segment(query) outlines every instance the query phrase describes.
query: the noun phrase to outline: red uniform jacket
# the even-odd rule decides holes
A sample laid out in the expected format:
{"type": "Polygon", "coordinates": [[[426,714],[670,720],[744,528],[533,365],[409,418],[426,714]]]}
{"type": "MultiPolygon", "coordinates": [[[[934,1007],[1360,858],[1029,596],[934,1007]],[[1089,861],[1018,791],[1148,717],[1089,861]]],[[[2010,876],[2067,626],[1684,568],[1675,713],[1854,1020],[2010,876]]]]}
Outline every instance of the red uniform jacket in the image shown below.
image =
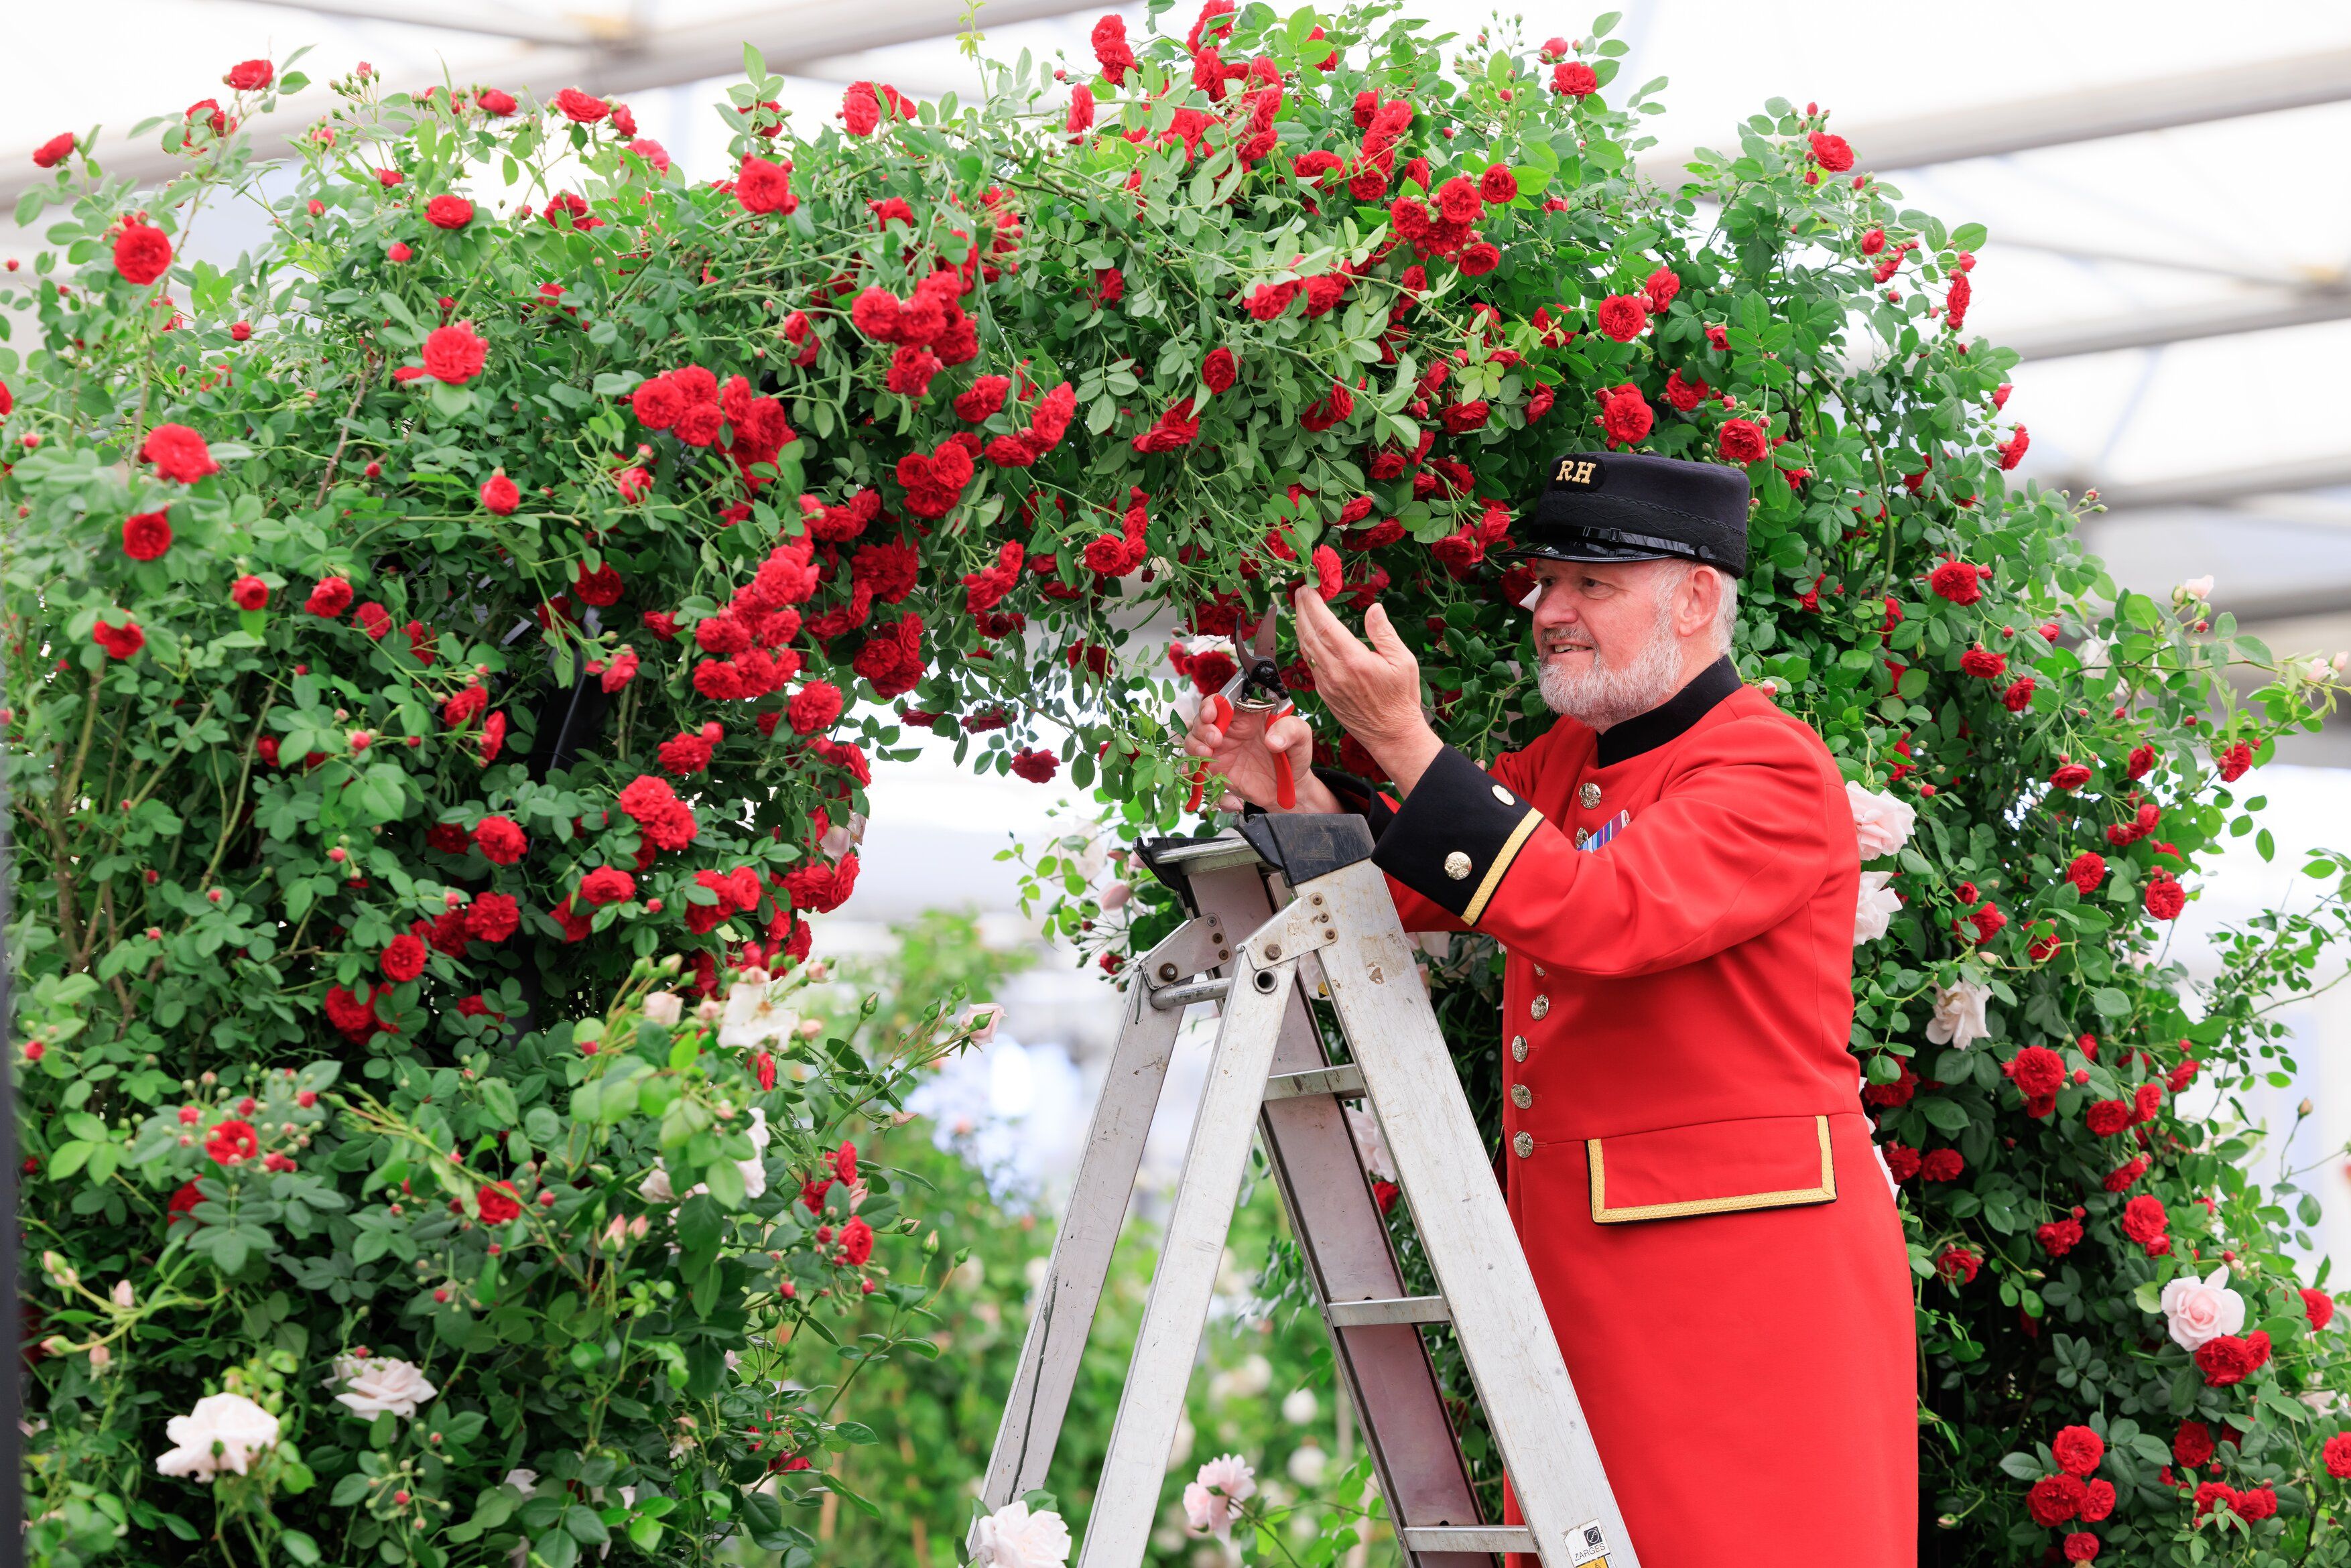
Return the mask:
{"type": "Polygon", "coordinates": [[[1841,773],[1815,733],[1740,684],[1726,659],[1658,709],[1599,734],[1570,718],[1487,771],[1448,747],[1398,809],[1360,794],[1407,928],[1485,931],[1507,948],[1503,1063],[1508,1201],[1636,1549],[1647,1568],[1886,1568],[1916,1561],[1916,1346],[1910,1275],[1901,1227],[1871,1145],[1848,1041],[1859,853],[1841,773]]]}

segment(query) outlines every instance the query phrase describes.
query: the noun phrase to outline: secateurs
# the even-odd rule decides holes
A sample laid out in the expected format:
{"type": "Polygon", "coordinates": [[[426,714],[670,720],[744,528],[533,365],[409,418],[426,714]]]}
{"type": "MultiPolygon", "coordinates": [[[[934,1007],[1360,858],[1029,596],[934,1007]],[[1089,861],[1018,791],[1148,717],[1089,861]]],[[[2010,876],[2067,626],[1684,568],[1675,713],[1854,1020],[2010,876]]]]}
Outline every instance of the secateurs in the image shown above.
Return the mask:
{"type": "MultiPolygon", "coordinates": [[[[1276,595],[1245,643],[1240,632],[1247,628],[1238,629],[1234,639],[1239,670],[1204,706],[1207,717],[1220,728],[1228,726],[1236,713],[1262,716],[1266,727],[1296,710],[1274,659],[1277,643],[1280,599],[1276,595]]],[[[1276,751],[1273,756],[1278,802],[1285,810],[1296,807],[1294,774],[1286,753],[1276,751]]]]}

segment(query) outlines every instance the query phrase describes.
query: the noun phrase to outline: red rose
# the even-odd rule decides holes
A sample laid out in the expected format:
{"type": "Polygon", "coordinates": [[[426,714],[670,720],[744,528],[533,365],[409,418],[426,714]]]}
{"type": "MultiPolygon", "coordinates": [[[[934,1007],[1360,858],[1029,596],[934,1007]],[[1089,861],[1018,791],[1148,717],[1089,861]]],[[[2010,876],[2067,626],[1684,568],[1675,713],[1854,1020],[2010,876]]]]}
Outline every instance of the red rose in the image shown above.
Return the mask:
{"type": "Polygon", "coordinates": [[[2051,1258],[2062,1258],[2083,1240],[2084,1230],[2080,1222],[2068,1217],[2056,1221],[2044,1223],[2036,1228],[2036,1239],[2051,1258]]]}
{"type": "Polygon", "coordinates": [[[1654,314],[1664,315],[1677,296],[1680,286],[1678,276],[1668,267],[1659,267],[1644,280],[1643,293],[1650,311],[1654,314]]]}
{"type": "Polygon", "coordinates": [[[208,1156],[225,1166],[231,1166],[257,1157],[259,1150],[256,1130],[249,1122],[232,1119],[216,1124],[206,1137],[205,1151],[208,1156]]]}
{"type": "Polygon", "coordinates": [[[414,934],[403,934],[394,938],[381,956],[381,967],[386,977],[396,983],[405,983],[415,979],[423,972],[427,956],[425,945],[414,934]]]}
{"type": "Polygon", "coordinates": [[[694,733],[682,733],[659,746],[656,755],[664,770],[682,777],[703,770],[707,767],[713,754],[713,748],[709,741],[694,733]]]}
{"type": "Polygon", "coordinates": [[[136,560],[148,561],[158,559],[170,549],[173,537],[166,510],[130,515],[122,524],[122,547],[125,554],[136,560]]]}
{"type": "MultiPolygon", "coordinates": [[[[2070,790],[2077,789],[2088,781],[2093,771],[2085,766],[2078,764],[2064,764],[2053,773],[2050,781],[2054,788],[2063,790],[2070,790]]],[[[2103,861],[2099,867],[2103,871],[2103,861]]]]}
{"type": "Polygon", "coordinates": [[[2104,1187],[2107,1192],[2118,1193],[2127,1190],[2147,1170],[2151,1163],[2148,1156],[2142,1155],[2134,1157],[2102,1179],[2104,1187]]]}
{"type": "Polygon", "coordinates": [[[77,139],[71,131],[58,134],[44,143],[32,153],[33,162],[42,169],[52,168],[74,152],[77,147],[77,139]]]}
{"type": "Polygon", "coordinates": [[[1553,92],[1580,99],[1588,96],[1596,91],[1599,84],[1593,68],[1580,61],[1570,61],[1555,65],[1551,80],[1551,88],[1553,92]]]}
{"type": "Polygon", "coordinates": [[[1918,1175],[1923,1167],[1923,1161],[1917,1152],[1899,1143],[1891,1143],[1883,1146],[1882,1154],[1887,1167],[1897,1182],[1906,1182],[1918,1175]]]}
{"type": "Polygon", "coordinates": [[[2088,1427],[2076,1425],[2062,1428],[2052,1441],[2052,1451],[2062,1469],[2077,1477],[2086,1478],[2097,1468],[2105,1450],[2105,1442],[2098,1433],[2088,1427]]]}
{"type": "Polygon", "coordinates": [[[580,895],[590,905],[599,906],[625,901],[633,897],[636,890],[635,880],[630,873],[616,867],[608,865],[590,872],[580,884],[580,895]]]}
{"type": "Polygon", "coordinates": [[[2080,1518],[2088,1522],[2101,1521],[2110,1516],[2117,1500],[2115,1486],[2110,1482],[2100,1479],[2088,1481],[2080,1518]]]}
{"type": "Polygon", "coordinates": [[[2184,1419],[2176,1432],[2172,1446],[2173,1456],[2182,1467],[2191,1470],[2201,1467],[2210,1460],[2215,1451],[2215,1441],[2207,1425],[2199,1420],[2184,1419]]]}
{"type": "Polygon", "coordinates": [[[2158,870],[2153,875],[2143,892],[2144,907],[2150,915],[2160,920],[2175,920],[2183,910],[2187,900],[2186,890],[2167,872],[2158,870]]]}
{"type": "Polygon", "coordinates": [[[167,271],[172,259],[172,246],[162,230],[136,219],[125,225],[114,246],[114,259],[118,272],[131,283],[141,287],[152,284],[167,271]]]}
{"type": "Polygon", "coordinates": [[[1238,375],[1238,360],[1229,348],[1218,347],[1207,356],[1202,366],[1202,378],[1211,393],[1221,393],[1235,384],[1238,375]]]}
{"type": "Polygon", "coordinates": [[[1971,1283],[1979,1272],[1982,1260],[1981,1255],[1970,1248],[1955,1244],[1948,1247],[1937,1257],[1937,1273],[1948,1283],[1958,1285],[1971,1283]]]}
{"type": "Polygon", "coordinates": [[[2256,1522],[2274,1516],[2277,1511],[2277,1499],[2273,1489],[2268,1483],[2239,1493],[2232,1505],[2239,1516],[2249,1522],[2256,1522]]]}
{"type": "Polygon", "coordinates": [[[2322,1448],[2323,1462],[2329,1475],[2336,1479],[2351,1479],[2351,1431],[2342,1431],[2327,1438],[2322,1448]]]}
{"type": "Polygon", "coordinates": [[[2037,684],[2035,678],[2028,675],[2014,681],[2001,695],[2002,705],[2009,712],[2021,713],[2030,706],[2037,684]]]}
{"type": "Polygon", "coordinates": [[[1978,645],[1969,650],[1961,656],[1960,666],[1963,672],[1972,676],[1989,680],[2004,674],[2008,666],[2006,656],[1978,645]]]}
{"type": "Polygon", "coordinates": [[[153,465],[161,476],[183,484],[193,484],[206,476],[218,472],[218,463],[213,458],[204,439],[189,427],[175,423],[164,423],[152,427],[141,448],[141,458],[153,465]]]}
{"type": "Polygon", "coordinates": [[[1614,295],[1604,298],[1597,308],[1596,320],[1601,330],[1614,341],[1626,342],[1639,336],[1646,324],[1648,312],[1646,298],[1638,295],[1614,295]]]}
{"type": "Polygon", "coordinates": [[[1012,772],[1029,781],[1040,784],[1050,782],[1055,776],[1059,766],[1058,759],[1050,752],[1023,748],[1014,754],[1010,765],[1012,772]]]}
{"type": "Polygon", "coordinates": [[[1654,425],[1654,413],[1637,388],[1630,382],[1602,392],[1600,422],[1611,444],[1634,444],[1646,438],[1654,425]]]}
{"type": "Polygon", "coordinates": [[[737,198],[745,210],[755,213],[790,212],[798,205],[789,186],[789,166],[748,154],[740,162],[735,184],[737,198]]]}
{"type": "Polygon", "coordinates": [[[112,659],[126,660],[132,658],[143,648],[145,641],[143,630],[126,613],[122,626],[110,625],[101,615],[93,624],[92,638],[112,659]]]}
{"type": "Polygon", "coordinates": [[[863,138],[872,134],[881,121],[880,104],[872,83],[861,81],[852,83],[844,94],[841,113],[845,127],[852,136],[863,138]]]}
{"type": "Polygon", "coordinates": [[[2036,1522],[2045,1527],[2054,1527],[2076,1517],[2085,1498],[2086,1487],[2075,1474],[2061,1473],[2042,1478],[2033,1484],[2027,1496],[2028,1509],[2036,1522]]]}
{"type": "Polygon", "coordinates": [[[486,510],[499,516],[510,515],[518,507],[521,494],[515,483],[500,470],[482,484],[479,492],[480,502],[486,510]]]}
{"type": "Polygon", "coordinates": [[[2308,1320],[2314,1333],[2321,1331],[2327,1327],[2335,1313],[2335,1304],[2331,1295],[2323,1291],[2312,1288],[2302,1288],[2299,1292],[2308,1320]]]}
{"type": "Polygon", "coordinates": [[[2133,1198],[2126,1205],[2121,1224],[2125,1234],[2133,1240],[2150,1247],[2168,1231],[2168,1218],[2161,1200],[2150,1195],[2142,1195],[2133,1198]]]}
{"type": "Polygon", "coordinates": [[[1474,277],[1484,276],[1493,271],[1499,264],[1500,254],[1498,247],[1487,241],[1479,240],[1463,248],[1456,262],[1462,275],[1474,277]]]}
{"type": "Polygon", "coordinates": [[[2065,1536],[2063,1548],[2065,1560],[2070,1563],[2087,1563],[2095,1560],[2100,1549],[2100,1540],[2093,1533],[2077,1531],[2069,1533],[2065,1536]]]}
{"type": "Polygon", "coordinates": [[[2101,883],[2107,868],[2105,859],[2094,852],[2085,851],[2076,856],[2067,868],[2066,878],[2085,897],[2095,893],[2101,883]]]}
{"type": "Polygon", "coordinates": [[[461,385],[480,373],[486,361],[487,342],[475,332],[471,321],[461,321],[454,325],[439,327],[427,335],[422,350],[424,372],[448,384],[461,385]]]}
{"type": "Polygon", "coordinates": [[[2225,1483],[2217,1481],[2207,1481],[2198,1486],[2194,1495],[2194,1512],[2199,1519],[2216,1507],[2233,1510],[2240,1500],[2235,1490],[2225,1483]]]}
{"type": "Polygon", "coordinates": [[[608,608],[619,601],[626,589],[623,580],[608,560],[593,572],[576,572],[573,586],[580,600],[587,604],[598,608],[608,608]]]}
{"type": "Polygon", "coordinates": [[[1746,419],[1732,419],[1726,421],[1719,434],[1718,448],[1724,460],[1742,465],[1762,460],[1769,455],[1769,441],[1761,426],[1746,419]]]}
{"type": "Polygon", "coordinates": [[[2038,1045],[2022,1048],[2006,1066],[2007,1074],[2022,1093],[2030,1098],[2053,1094],[2064,1082],[2066,1075],[2063,1061],[2053,1051],[2038,1045]]]}
{"type": "Polygon", "coordinates": [[[465,198],[452,194],[443,194],[433,198],[427,204],[425,214],[427,221],[434,226],[446,230],[461,229],[470,223],[475,212],[474,204],[465,198]]]}
{"type": "Polygon", "coordinates": [[[513,896],[496,893],[485,893],[475,896],[466,911],[466,931],[471,937],[489,943],[501,942],[513,935],[519,925],[519,905],[513,896]]]}
{"type": "Polygon", "coordinates": [[[625,501],[634,503],[642,500],[649,494],[652,485],[652,476],[647,470],[640,466],[630,466],[614,475],[614,480],[618,492],[625,501]]]}
{"type": "Polygon", "coordinates": [[[331,576],[322,580],[314,586],[306,601],[305,608],[308,612],[326,618],[340,616],[350,605],[354,597],[352,586],[347,580],[339,576],[331,576]]]}
{"type": "Polygon", "coordinates": [[[511,865],[519,861],[528,851],[528,839],[522,830],[510,819],[503,815],[485,816],[472,831],[472,841],[488,861],[496,865],[511,865]]]}
{"type": "Polygon", "coordinates": [[[231,585],[230,595],[233,602],[242,611],[259,611],[266,605],[270,591],[266,584],[258,578],[248,574],[239,578],[231,585]]]}
{"type": "MultiPolygon", "coordinates": [[[[2208,1386],[2229,1386],[2240,1383],[2259,1365],[2248,1340],[2233,1335],[2221,1335],[2209,1341],[2196,1351],[2194,1359],[2208,1386]]],[[[2142,1197],[2132,1202],[2152,1201],[2142,1197]]]]}
{"type": "Polygon", "coordinates": [[[503,1224],[519,1217],[523,1208],[515,1195],[517,1190],[511,1181],[500,1181],[480,1186],[477,1192],[477,1207],[482,1223],[492,1225],[503,1224]]]}
{"type": "Polygon", "coordinates": [[[2085,1113],[2085,1124],[2092,1133],[2100,1137],[2111,1137],[2128,1128],[2134,1120],[2131,1104],[2120,1100],[2110,1099],[2095,1102],[2085,1113]]]}
{"type": "Polygon", "coordinates": [[[2018,466],[2030,446],[2030,438],[2026,428],[2020,424],[2015,428],[2010,440],[1995,446],[2001,471],[2011,471],[2018,466]]]}
{"type": "Polygon", "coordinates": [[[1519,183],[1515,175],[1508,166],[1498,163],[1489,166],[1477,183],[1479,193],[1488,204],[1501,204],[1514,200],[1519,195],[1519,183]]]}
{"type": "Polygon", "coordinates": [[[1976,567],[1965,561],[1953,559],[1940,563],[1929,575],[1929,585],[1934,592],[1950,601],[1961,605],[1971,605],[1981,599],[1981,575],[1976,567]]]}
{"type": "Polygon", "coordinates": [[[554,99],[555,107],[575,123],[593,123],[605,119],[611,110],[606,101],[590,96],[576,89],[564,89],[554,99]]]}
{"type": "Polygon", "coordinates": [[[830,728],[838,719],[843,708],[843,695],[838,686],[820,681],[812,681],[806,684],[789,704],[789,721],[795,733],[806,736],[830,728]]]}
{"type": "Polygon", "coordinates": [[[354,618],[370,638],[381,642],[391,627],[390,615],[383,605],[375,601],[369,601],[359,606],[354,618]]]}
{"type": "Polygon", "coordinates": [[[275,79],[274,66],[267,59],[248,59],[232,67],[223,78],[225,84],[238,91],[256,91],[267,89],[275,79]]]}
{"type": "Polygon", "coordinates": [[[1848,142],[1841,136],[1816,131],[1810,134],[1809,141],[1812,157],[1825,172],[1843,172],[1850,170],[1854,163],[1854,153],[1848,142]]]}
{"type": "Polygon", "coordinates": [[[1964,1156],[1956,1149],[1945,1147],[1928,1151],[1919,1161],[1919,1172],[1926,1181],[1941,1182],[1955,1180],[1965,1171],[1964,1156]]]}
{"type": "Polygon", "coordinates": [[[1972,289],[1969,277],[1963,273],[1952,279],[1947,294],[1945,305],[1945,321],[1948,328],[1954,332],[1960,330],[1971,300],[1972,289]]]}
{"type": "Polygon", "coordinates": [[[2234,782],[2253,766],[2253,749],[2248,742],[2240,741],[2229,747],[2219,758],[2220,777],[2223,782],[2234,782]]]}
{"type": "Polygon", "coordinates": [[[1489,403],[1483,399],[1450,405],[1442,412],[1442,421],[1448,432],[1455,434],[1461,434],[1486,425],[1489,416],[1489,403]]]}

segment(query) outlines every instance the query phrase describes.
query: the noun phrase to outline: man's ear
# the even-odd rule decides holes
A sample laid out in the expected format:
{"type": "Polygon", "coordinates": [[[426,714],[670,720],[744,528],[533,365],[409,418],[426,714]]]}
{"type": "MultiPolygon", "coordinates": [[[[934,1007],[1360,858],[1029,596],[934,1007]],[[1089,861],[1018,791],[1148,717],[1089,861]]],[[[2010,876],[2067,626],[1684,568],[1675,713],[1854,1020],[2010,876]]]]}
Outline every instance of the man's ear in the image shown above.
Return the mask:
{"type": "Polygon", "coordinates": [[[1720,573],[1706,566],[1693,565],[1686,568],[1683,580],[1673,597],[1674,628],[1677,637],[1693,637],[1713,624],[1721,608],[1724,580],[1720,573]]]}

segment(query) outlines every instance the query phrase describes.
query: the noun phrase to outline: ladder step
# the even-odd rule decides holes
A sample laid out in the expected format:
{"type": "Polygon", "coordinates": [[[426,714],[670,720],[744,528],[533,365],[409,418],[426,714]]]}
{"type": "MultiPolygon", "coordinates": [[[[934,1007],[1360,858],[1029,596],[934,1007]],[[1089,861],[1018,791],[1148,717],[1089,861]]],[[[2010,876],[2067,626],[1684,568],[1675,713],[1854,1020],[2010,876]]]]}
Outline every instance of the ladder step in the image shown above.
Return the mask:
{"type": "Polygon", "coordinates": [[[1380,1300],[1327,1302],[1322,1309],[1327,1321],[1335,1328],[1405,1323],[1444,1323],[1452,1322],[1449,1307],[1444,1297],[1433,1295],[1380,1300]]]}
{"type": "Polygon", "coordinates": [[[1230,979],[1219,978],[1172,986],[1152,992],[1148,999],[1154,1009],[1164,1011],[1179,1009],[1197,1001],[1221,1000],[1228,995],[1231,986],[1230,979]]]}
{"type": "Polygon", "coordinates": [[[1476,1526],[1452,1526],[1405,1527],[1398,1531],[1406,1549],[1415,1553],[1461,1552],[1469,1553],[1533,1552],[1537,1549],[1532,1531],[1521,1526],[1483,1525],[1476,1526]]]}
{"type": "Polygon", "coordinates": [[[1353,1063],[1269,1077],[1264,1096],[1267,1101],[1314,1094],[1362,1095],[1365,1090],[1360,1069],[1353,1063]]]}

